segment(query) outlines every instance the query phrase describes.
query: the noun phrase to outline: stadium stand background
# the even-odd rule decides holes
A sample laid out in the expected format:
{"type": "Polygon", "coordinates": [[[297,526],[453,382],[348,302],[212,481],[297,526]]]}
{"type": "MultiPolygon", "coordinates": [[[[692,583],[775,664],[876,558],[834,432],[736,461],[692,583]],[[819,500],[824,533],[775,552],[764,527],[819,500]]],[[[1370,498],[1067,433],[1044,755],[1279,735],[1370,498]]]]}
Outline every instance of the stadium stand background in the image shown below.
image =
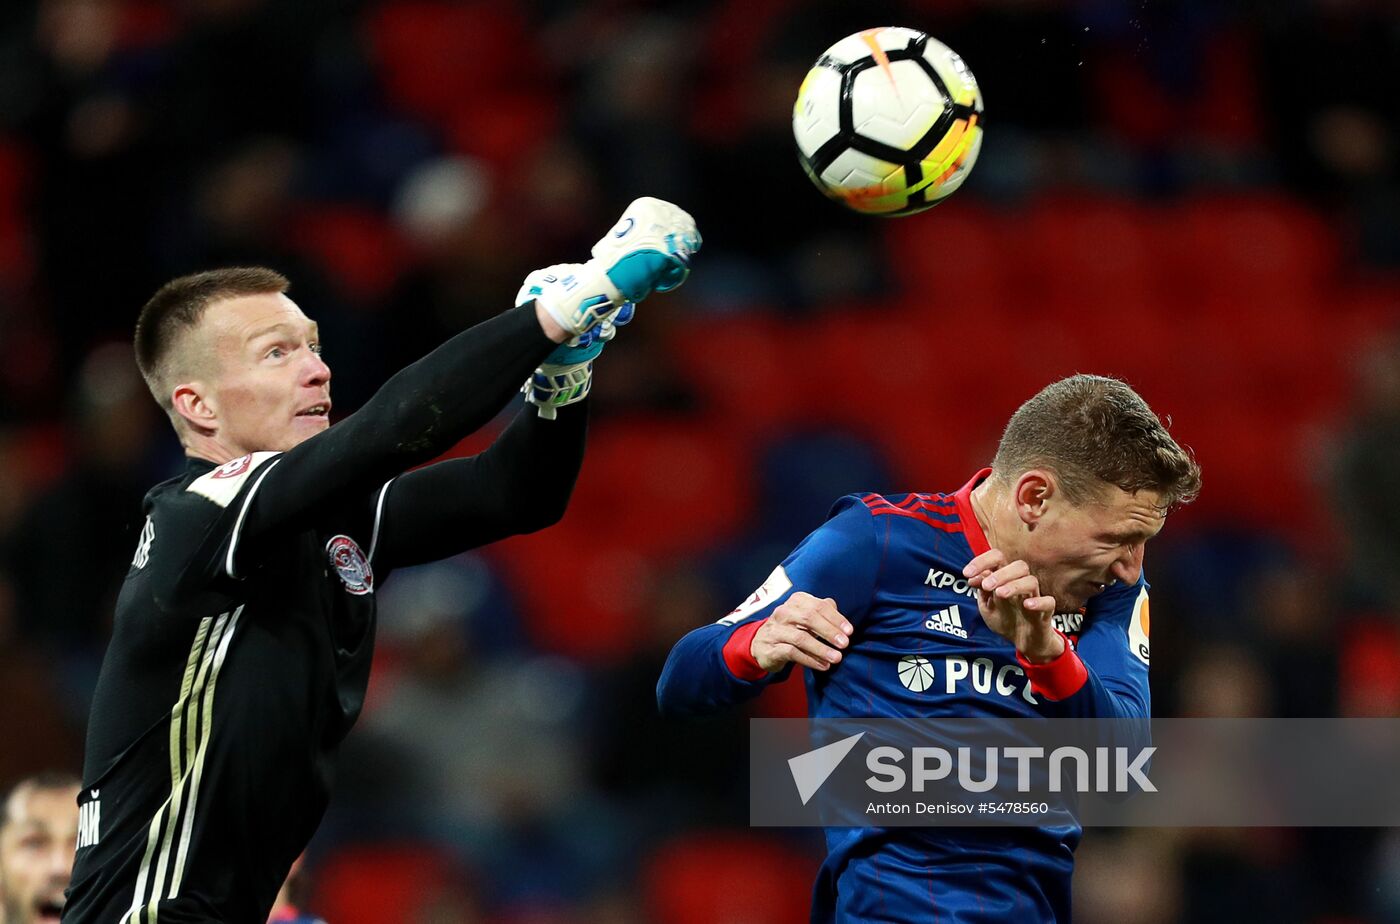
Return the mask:
{"type": "MultiPolygon", "coordinates": [[[[899,3],[720,2],[349,0],[12,0],[0,6],[0,787],[40,767],[74,768],[114,596],[136,542],[141,494],[177,466],[179,450],[136,377],[127,343],[136,308],[167,277],[219,264],[260,262],[283,270],[324,333],[339,415],[354,408],[392,371],[455,331],[502,309],[530,268],[577,257],[635,194],[669,197],[693,211],[707,239],[697,272],[681,292],[649,304],[599,365],[589,456],[569,515],[552,530],[393,577],[381,592],[381,641],[368,709],[349,745],[335,805],[310,853],[316,910],[334,924],[403,922],[769,924],[803,921],[819,844],[808,834],[745,827],[744,715],[684,726],[657,718],[651,690],[671,642],[740,601],[843,492],[952,489],[988,458],[1006,415],[1050,378],[1078,370],[1118,374],[1137,386],[1204,464],[1205,492],[1153,545],[1156,715],[1395,716],[1400,710],[1400,108],[1400,20],[1382,0],[1152,1],[955,0],[899,3]],[[878,23],[923,27],[959,50],[984,84],[988,140],[966,190],[928,214],[887,222],[847,215],[811,190],[792,153],[788,114],[802,72],[838,36],[878,23]]],[[[1083,922],[1400,922],[1400,837],[1388,830],[1091,831],[1081,851],[1075,896],[1083,922]]],[[[792,681],[759,700],[754,715],[800,714],[801,684],[792,681]]]]}

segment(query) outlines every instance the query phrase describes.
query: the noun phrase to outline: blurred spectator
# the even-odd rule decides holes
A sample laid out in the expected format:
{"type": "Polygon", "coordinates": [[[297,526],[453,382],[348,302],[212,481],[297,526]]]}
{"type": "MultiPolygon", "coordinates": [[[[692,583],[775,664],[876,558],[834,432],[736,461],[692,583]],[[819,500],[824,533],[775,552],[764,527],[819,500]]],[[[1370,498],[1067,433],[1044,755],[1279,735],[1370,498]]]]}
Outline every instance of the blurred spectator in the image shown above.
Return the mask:
{"type": "Polygon", "coordinates": [[[72,859],[79,836],[79,815],[76,804],[80,782],[69,774],[50,771],[24,779],[6,794],[0,808],[0,904],[5,924],[34,924],[57,921],[65,902],[64,891],[69,884],[72,859]]]}
{"type": "Polygon", "coordinates": [[[1395,924],[1400,921],[1400,831],[1392,830],[1384,834],[1374,860],[1369,866],[1373,885],[1366,891],[1371,897],[1373,915],[1382,924],[1395,924]]]}
{"type": "Polygon", "coordinates": [[[560,255],[538,256],[527,233],[526,216],[517,213],[509,195],[485,163],[464,158],[426,162],[409,175],[399,192],[395,207],[397,224],[409,234],[416,256],[414,264],[393,286],[380,313],[388,321],[381,332],[390,355],[418,358],[457,332],[493,316],[512,303],[522,281],[531,269],[559,261],[560,255]]]}
{"type": "Polygon", "coordinates": [[[1400,521],[1400,335],[1392,334],[1376,342],[1361,359],[1359,366],[1361,393],[1349,432],[1342,438],[1337,454],[1336,486],[1339,510],[1350,533],[1347,561],[1349,580],[1365,602],[1384,605],[1394,612],[1400,612],[1400,530],[1395,527],[1400,521]]]}
{"type": "Polygon", "coordinates": [[[696,149],[686,136],[687,98],[695,65],[694,24],[663,14],[634,17],[599,48],[584,75],[585,80],[578,103],[574,130],[594,154],[595,167],[612,204],[629,202],[637,189],[675,203],[697,201],[693,161],[696,149]]]}
{"type": "Polygon", "coordinates": [[[1219,644],[1198,646],[1179,679],[1180,716],[1199,718],[1261,718],[1274,715],[1273,692],[1268,675],[1257,657],[1247,649],[1219,644]]]}
{"type": "Polygon", "coordinates": [[[1074,887],[1074,911],[1076,919],[1086,924],[1168,924],[1180,918],[1183,881],[1174,839],[1170,832],[1095,831],[1076,852],[1076,873],[1074,887]]]}
{"type": "Polygon", "coordinates": [[[711,585],[699,572],[680,566],[658,576],[648,595],[645,642],[627,660],[603,672],[598,682],[596,717],[592,719],[596,753],[594,774],[603,792],[630,808],[634,825],[649,833],[647,842],[671,831],[699,825],[727,824],[741,826],[746,822],[746,804],[732,797],[747,773],[743,757],[747,735],[743,718],[727,715],[683,724],[661,719],[656,710],[656,683],[674,640],[702,623],[713,622],[730,607],[719,602],[711,585]]]}
{"type": "Polygon", "coordinates": [[[460,846],[482,869],[497,902],[534,897],[576,897],[586,892],[612,855],[610,823],[599,814],[587,785],[581,736],[585,729],[586,679],[576,664],[522,649],[499,636],[491,577],[480,558],[464,556],[397,574],[387,585],[381,623],[401,656],[398,673],[362,721],[366,746],[382,748],[391,756],[388,769],[404,803],[396,807],[415,834],[460,846]]]}
{"type": "Polygon", "coordinates": [[[117,589],[127,571],[142,517],[141,502],[153,470],[152,447],[156,444],[156,408],[138,374],[129,346],[112,344],[90,353],[79,373],[74,401],[70,462],[63,474],[29,505],[17,528],[12,552],[22,636],[53,654],[100,654],[117,589]],[[115,537],[112,542],[92,543],[82,538],[99,534],[115,537]]]}
{"type": "Polygon", "coordinates": [[[80,740],[63,708],[52,659],[23,644],[16,634],[14,596],[10,579],[0,570],[0,740],[7,744],[0,748],[0,781],[14,781],[52,766],[76,766],[81,759],[80,740]]]}
{"type": "Polygon", "coordinates": [[[1261,573],[1246,585],[1252,634],[1258,639],[1253,649],[1275,689],[1269,716],[1317,718],[1337,715],[1339,679],[1337,651],[1333,641],[1337,636],[1337,612],[1326,592],[1326,580],[1306,562],[1300,561],[1261,573]]]}
{"type": "Polygon", "coordinates": [[[43,0],[38,4],[30,79],[34,88],[33,99],[13,113],[36,152],[37,175],[32,214],[38,243],[43,297],[61,346],[57,359],[61,370],[70,372],[87,345],[105,336],[129,336],[128,314],[113,307],[138,305],[154,276],[149,257],[149,216],[159,208],[170,163],[163,154],[163,140],[153,120],[158,109],[156,67],[150,48],[122,42],[124,4],[115,0],[43,0]]]}

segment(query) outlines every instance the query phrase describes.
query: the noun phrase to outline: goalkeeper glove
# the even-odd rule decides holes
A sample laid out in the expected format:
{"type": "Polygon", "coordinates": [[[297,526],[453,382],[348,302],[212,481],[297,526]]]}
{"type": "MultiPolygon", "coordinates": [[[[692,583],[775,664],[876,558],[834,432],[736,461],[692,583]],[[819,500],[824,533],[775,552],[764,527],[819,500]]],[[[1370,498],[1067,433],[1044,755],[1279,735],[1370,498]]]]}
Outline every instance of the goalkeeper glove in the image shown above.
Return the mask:
{"type": "Polygon", "coordinates": [[[527,401],[536,405],[542,418],[554,419],[557,408],[583,400],[591,390],[592,362],[619,327],[632,319],[636,304],[653,292],[667,292],[685,282],[694,253],[700,249],[702,241],[692,216],[679,208],[656,198],[644,197],[632,202],[612,230],[591,249],[592,259],[583,264],[561,264],[529,274],[516,298],[517,306],[533,298],[572,338],[553,352],[522,387],[527,401]]]}
{"type": "Polygon", "coordinates": [[[608,278],[628,301],[639,302],[653,292],[666,292],[677,287],[686,279],[693,254],[700,249],[702,240],[692,217],[677,206],[659,199],[644,197],[633,201],[613,229],[591,248],[592,262],[602,265],[608,278]]]}
{"type": "Polygon", "coordinates": [[[552,284],[543,285],[535,300],[566,331],[575,337],[585,334],[625,302],[639,302],[653,292],[666,292],[680,285],[688,275],[692,256],[701,247],[701,239],[692,217],[674,205],[655,198],[642,197],[630,204],[614,228],[592,248],[592,259],[581,265],[560,265],[567,270],[552,284]]]}
{"type": "MultiPolygon", "coordinates": [[[[582,334],[557,347],[535,371],[522,387],[526,400],[536,406],[540,417],[553,420],[557,415],[557,408],[582,401],[590,393],[593,360],[600,354],[606,342],[615,336],[617,328],[631,321],[635,313],[635,303],[625,302],[614,312],[610,311],[602,321],[582,334]]],[[[532,272],[526,279],[516,297],[517,306],[546,296],[552,286],[559,286],[562,280],[580,269],[577,265],[563,264],[532,272]]]]}

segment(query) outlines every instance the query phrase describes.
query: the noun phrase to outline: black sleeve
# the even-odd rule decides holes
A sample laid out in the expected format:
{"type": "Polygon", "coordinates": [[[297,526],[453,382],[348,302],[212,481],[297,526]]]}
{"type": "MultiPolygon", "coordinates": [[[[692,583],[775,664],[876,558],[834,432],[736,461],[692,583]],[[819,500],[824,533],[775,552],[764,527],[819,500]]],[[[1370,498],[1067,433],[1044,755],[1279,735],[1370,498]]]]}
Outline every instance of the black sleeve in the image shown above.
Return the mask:
{"type": "Polygon", "coordinates": [[[556,346],[543,332],[531,302],[470,328],[396,374],[358,411],[316,436],[262,464],[238,500],[238,512],[221,559],[229,577],[239,577],[241,563],[250,558],[265,538],[308,526],[347,503],[349,498],[377,491],[386,480],[444,452],[496,415],[534,369],[556,346]]]}
{"type": "Polygon", "coordinates": [[[369,557],[378,574],[391,569],[440,559],[514,535],[536,531],[557,522],[563,515],[583,460],[587,421],[587,402],[559,409],[557,420],[539,419],[533,407],[526,406],[489,449],[471,458],[444,461],[397,477],[382,487],[376,499],[376,531],[369,557]]]}

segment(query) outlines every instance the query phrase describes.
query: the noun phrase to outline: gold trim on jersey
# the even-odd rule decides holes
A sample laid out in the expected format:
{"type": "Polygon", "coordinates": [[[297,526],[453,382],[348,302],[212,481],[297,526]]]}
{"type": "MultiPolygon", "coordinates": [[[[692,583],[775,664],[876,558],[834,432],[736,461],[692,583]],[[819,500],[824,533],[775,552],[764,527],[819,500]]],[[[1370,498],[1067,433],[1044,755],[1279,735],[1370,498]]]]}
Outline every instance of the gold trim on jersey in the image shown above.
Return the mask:
{"type": "Polygon", "coordinates": [[[148,829],[147,846],[139,870],[131,908],[123,916],[119,924],[158,924],[158,904],[170,867],[172,845],[176,848],[173,878],[165,898],[172,899],[177,896],[186,863],[200,781],[212,725],[212,711],[217,680],[244,607],[240,606],[229,613],[202,619],[197,630],[182,679],[180,695],[171,712],[170,727],[171,794],[155,815],[148,829]],[[188,714],[193,704],[199,721],[192,721],[188,714]],[[177,823],[181,828],[178,846],[174,837],[177,823]],[[153,878],[151,866],[153,859],[156,863],[153,878]]]}

